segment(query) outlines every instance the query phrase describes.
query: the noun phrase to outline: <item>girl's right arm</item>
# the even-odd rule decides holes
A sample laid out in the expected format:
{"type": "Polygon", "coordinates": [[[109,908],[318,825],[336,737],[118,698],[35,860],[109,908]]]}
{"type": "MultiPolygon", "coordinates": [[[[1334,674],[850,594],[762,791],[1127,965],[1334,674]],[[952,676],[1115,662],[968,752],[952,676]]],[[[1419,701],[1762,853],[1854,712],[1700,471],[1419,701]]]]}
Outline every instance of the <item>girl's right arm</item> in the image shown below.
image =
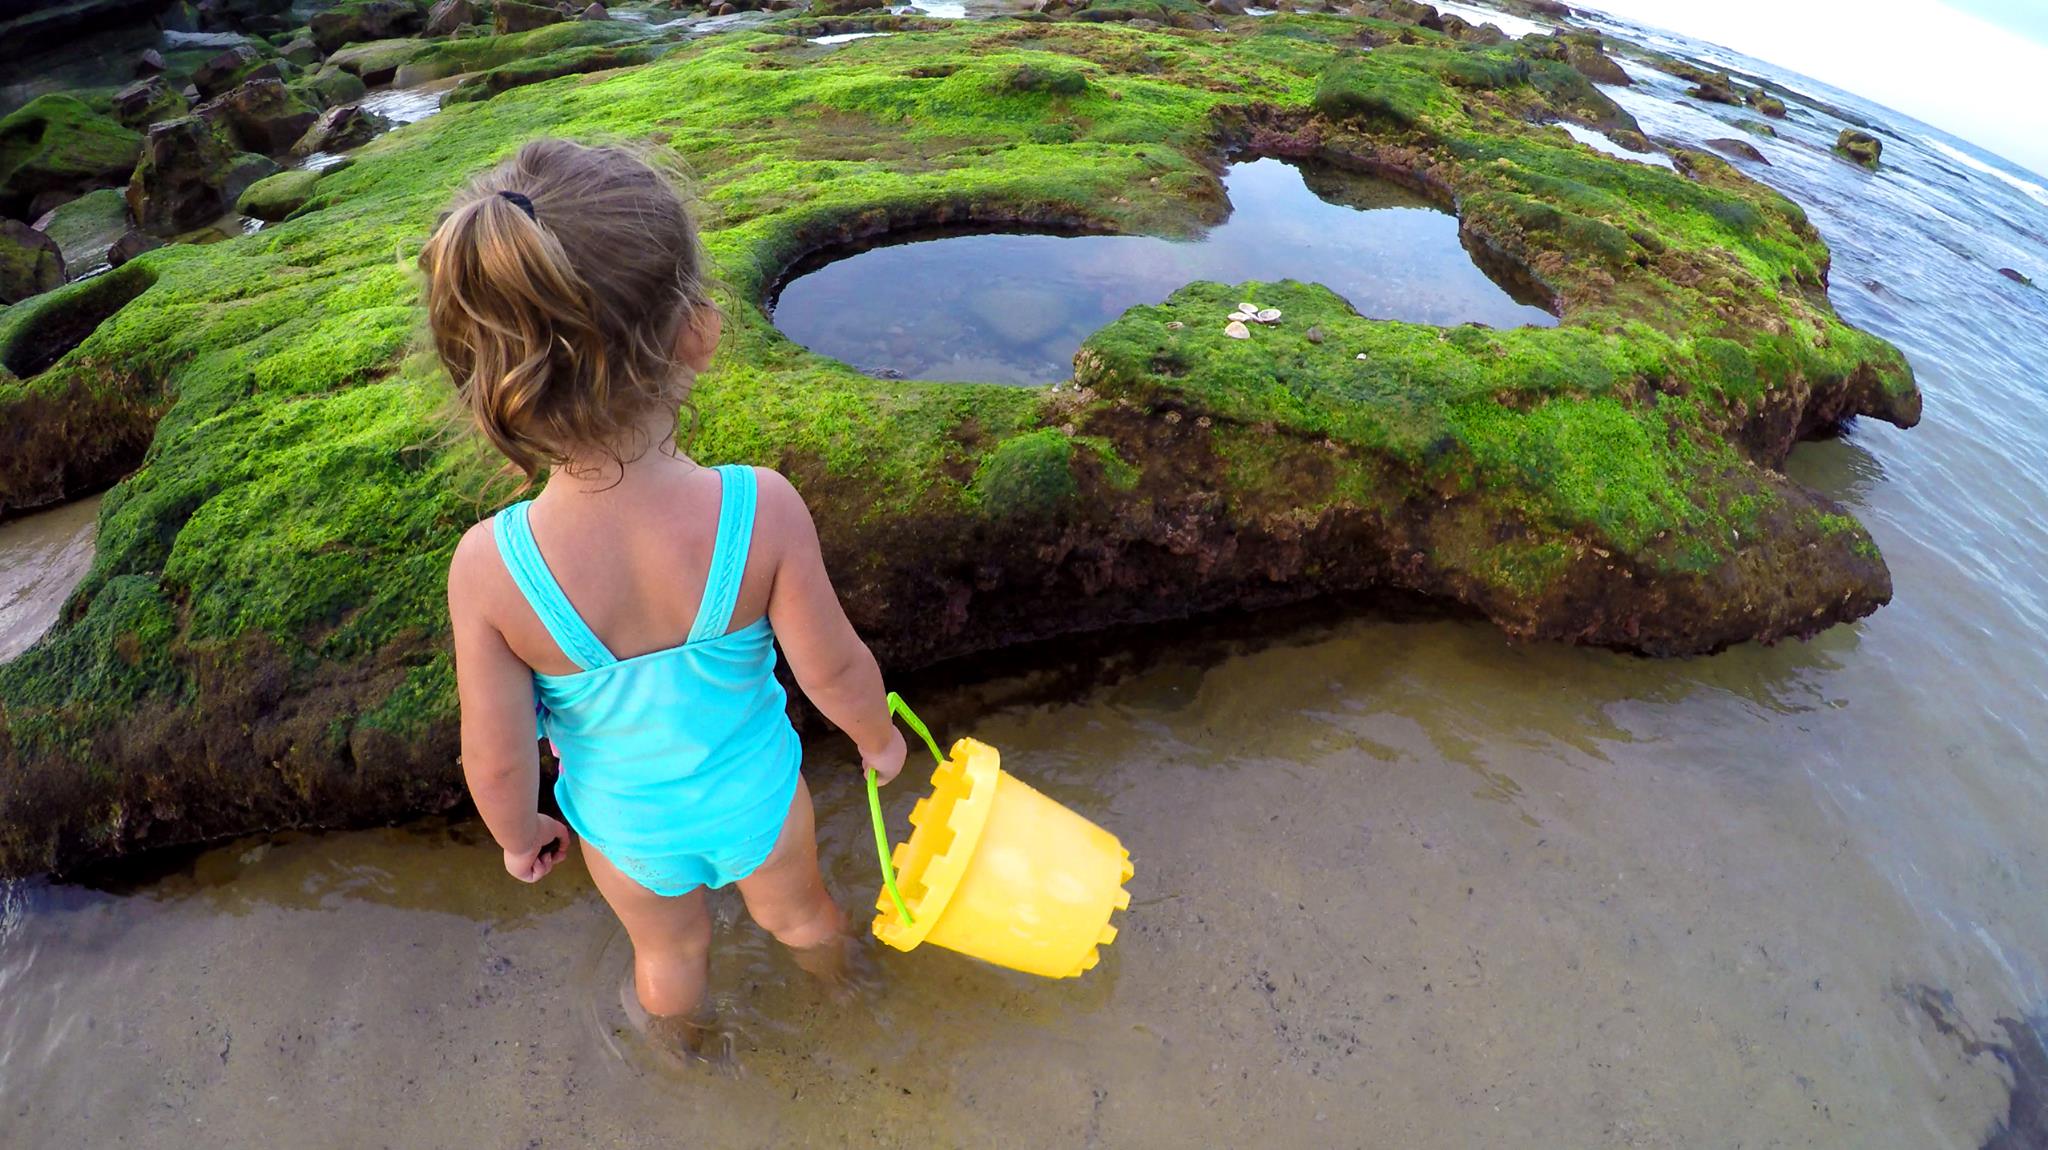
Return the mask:
{"type": "Polygon", "coordinates": [[[781,547],[768,608],[768,619],[801,690],[824,716],[852,738],[861,752],[863,767],[874,770],[882,784],[894,779],[904,763],[905,744],[889,713],[878,664],[847,618],[824,567],[815,525],[801,497],[782,475],[759,471],[762,506],[771,508],[781,547]]]}

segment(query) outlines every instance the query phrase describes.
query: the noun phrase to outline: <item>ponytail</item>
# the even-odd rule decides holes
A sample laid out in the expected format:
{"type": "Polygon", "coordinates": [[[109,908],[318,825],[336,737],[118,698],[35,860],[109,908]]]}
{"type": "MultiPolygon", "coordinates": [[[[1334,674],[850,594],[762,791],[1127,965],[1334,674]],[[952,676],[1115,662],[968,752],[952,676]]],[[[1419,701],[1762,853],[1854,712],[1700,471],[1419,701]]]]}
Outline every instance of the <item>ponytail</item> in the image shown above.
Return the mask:
{"type": "Polygon", "coordinates": [[[687,402],[690,379],[672,355],[679,332],[707,302],[701,284],[701,255],[694,228],[673,185],[647,164],[623,151],[545,140],[529,144],[510,162],[481,178],[462,194],[421,253],[430,330],[458,397],[481,433],[531,487],[545,468],[593,451],[622,462],[643,419],[658,406],[673,411],[687,402]]]}

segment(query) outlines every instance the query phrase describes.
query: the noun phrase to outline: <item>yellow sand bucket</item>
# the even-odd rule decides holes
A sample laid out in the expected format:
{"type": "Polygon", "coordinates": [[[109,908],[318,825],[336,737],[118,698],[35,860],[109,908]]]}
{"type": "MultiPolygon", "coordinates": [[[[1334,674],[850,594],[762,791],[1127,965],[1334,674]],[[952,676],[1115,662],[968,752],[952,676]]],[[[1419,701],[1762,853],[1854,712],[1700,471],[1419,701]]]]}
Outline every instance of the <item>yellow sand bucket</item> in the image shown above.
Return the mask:
{"type": "Polygon", "coordinates": [[[1111,914],[1130,905],[1123,883],[1134,874],[1128,853],[1115,836],[1002,770],[997,749],[966,737],[953,744],[951,757],[943,757],[923,725],[892,692],[889,706],[920,734],[938,762],[931,795],[919,800],[910,816],[914,833],[890,855],[874,779],[870,773],[869,790],[884,881],[872,930],[886,944],[907,952],[925,941],[1009,968],[1055,978],[1078,976],[1099,962],[1098,947],[1115,939],[1111,914]]]}

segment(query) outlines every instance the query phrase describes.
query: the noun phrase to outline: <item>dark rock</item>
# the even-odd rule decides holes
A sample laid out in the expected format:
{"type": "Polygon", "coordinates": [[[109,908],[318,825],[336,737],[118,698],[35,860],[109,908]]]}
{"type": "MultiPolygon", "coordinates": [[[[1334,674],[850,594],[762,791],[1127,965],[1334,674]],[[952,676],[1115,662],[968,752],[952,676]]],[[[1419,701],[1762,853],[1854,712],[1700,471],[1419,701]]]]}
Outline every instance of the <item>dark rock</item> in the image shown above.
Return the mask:
{"type": "Polygon", "coordinates": [[[319,112],[290,91],[278,79],[251,80],[197,109],[197,115],[226,128],[232,140],[244,151],[271,154],[282,152],[291,147],[318,119],[319,112]]]}
{"type": "Polygon", "coordinates": [[[138,59],[134,71],[137,76],[152,76],[161,74],[165,71],[167,66],[161,54],[156,49],[152,48],[144,51],[138,59]]]}
{"type": "Polygon", "coordinates": [[[65,281],[65,266],[58,244],[47,235],[13,219],[0,219],[0,304],[10,305],[62,285],[65,281]]]}
{"type": "Polygon", "coordinates": [[[319,63],[323,54],[315,42],[310,38],[302,36],[285,44],[280,50],[281,57],[303,68],[309,68],[319,63]]]}
{"type": "Polygon", "coordinates": [[[2013,268],[2007,267],[1997,269],[1999,274],[2017,283],[2027,286],[2032,286],[2033,282],[2031,278],[2013,268]]]}
{"type": "Polygon", "coordinates": [[[1011,69],[1005,79],[1005,86],[1013,92],[1039,92],[1060,95],[1077,95],[1087,90],[1088,84],[1085,75],[1074,69],[1033,64],[1024,64],[1011,69]]]}
{"type": "Polygon", "coordinates": [[[201,27],[208,30],[234,30],[266,35],[282,33],[291,26],[290,14],[293,0],[199,0],[197,7],[201,27]]]}
{"type": "Polygon", "coordinates": [[[40,49],[74,46],[81,40],[112,27],[147,21],[157,4],[144,0],[65,0],[61,3],[35,0],[0,0],[0,60],[10,64],[40,49]]]}
{"type": "Polygon", "coordinates": [[[47,207],[91,190],[121,182],[134,166],[143,137],[73,97],[53,93],[39,97],[0,120],[0,214],[26,219],[40,213],[31,210],[41,198],[47,207]]]}
{"type": "Polygon", "coordinates": [[[1207,7],[1214,13],[1225,16],[1245,16],[1247,6],[1243,0],[1208,0],[1207,7]]]}
{"type": "Polygon", "coordinates": [[[501,35],[527,31],[548,25],[565,21],[567,17],[555,8],[526,3],[521,0],[497,0],[493,14],[493,28],[496,34],[501,35]]]}
{"type": "Polygon", "coordinates": [[[315,14],[311,21],[312,36],[321,52],[331,53],[347,44],[404,37],[420,31],[426,22],[426,13],[416,0],[349,0],[330,9],[315,14]]]}
{"type": "Polygon", "coordinates": [[[1761,113],[1772,118],[1784,118],[1787,114],[1786,105],[1778,98],[1759,92],[1753,94],[1751,104],[1761,113]]]}
{"type": "Polygon", "coordinates": [[[1744,103],[1744,99],[1734,83],[1725,71],[1714,75],[1704,76],[1688,93],[1694,97],[1707,101],[1739,106],[1744,103]]]}
{"type": "Polygon", "coordinates": [[[367,94],[367,86],[360,77],[332,65],[322,67],[317,73],[293,83],[290,87],[303,100],[318,107],[326,108],[356,102],[367,94]]]}
{"type": "Polygon", "coordinates": [[[439,0],[430,10],[423,33],[429,36],[450,36],[463,26],[479,23],[481,11],[472,0],[439,0]]]}
{"type": "Polygon", "coordinates": [[[109,264],[115,267],[119,267],[145,252],[164,246],[162,241],[139,230],[131,229],[120,237],[109,249],[106,257],[109,264]]]}
{"type": "Polygon", "coordinates": [[[175,235],[211,221],[223,214],[232,201],[224,192],[236,153],[208,121],[193,115],[153,125],[145,141],[126,194],[129,210],[138,227],[161,236],[175,235]]]}
{"type": "Polygon", "coordinates": [[[1752,120],[1740,120],[1735,122],[1737,127],[1752,134],[1770,138],[1777,138],[1778,134],[1775,128],[1768,124],[1752,120]]]}
{"type": "Polygon", "coordinates": [[[112,106],[114,115],[123,125],[140,130],[153,123],[187,114],[191,108],[181,95],[170,90],[160,77],[139,81],[122,89],[113,97],[112,106]]]}
{"type": "Polygon", "coordinates": [[[1744,141],[1730,138],[1716,138],[1705,140],[1706,146],[1723,153],[1754,162],[1768,165],[1769,161],[1752,145],[1744,141]]]}
{"type": "Polygon", "coordinates": [[[181,1],[172,4],[159,15],[158,20],[159,25],[163,30],[189,33],[199,31],[201,22],[197,8],[193,4],[181,1]]]}
{"type": "Polygon", "coordinates": [[[1562,19],[1571,17],[1574,13],[1570,7],[1559,0],[1524,0],[1523,6],[1531,13],[1562,19]]]}
{"type": "Polygon", "coordinates": [[[579,18],[586,21],[607,20],[611,18],[608,9],[601,3],[592,3],[581,13],[579,18]]]}
{"type": "Polygon", "coordinates": [[[1631,81],[1627,73],[1596,44],[1590,46],[1574,42],[1567,44],[1565,62],[1595,83],[1622,86],[1630,85],[1631,81]]]}
{"type": "Polygon", "coordinates": [[[1854,129],[1843,129],[1833,149],[1839,155],[1873,171],[1879,166],[1882,150],[1881,142],[1870,134],[1854,129]]]}
{"type": "Polygon", "coordinates": [[[250,80],[263,78],[282,79],[282,74],[276,64],[266,59],[254,48],[248,45],[238,45],[207,60],[193,75],[193,83],[202,98],[212,99],[250,80]]]}
{"type": "Polygon", "coordinates": [[[342,105],[328,110],[319,117],[294,144],[291,150],[293,155],[302,157],[317,152],[338,152],[358,147],[375,137],[386,126],[378,117],[365,113],[357,105],[342,105]]]}

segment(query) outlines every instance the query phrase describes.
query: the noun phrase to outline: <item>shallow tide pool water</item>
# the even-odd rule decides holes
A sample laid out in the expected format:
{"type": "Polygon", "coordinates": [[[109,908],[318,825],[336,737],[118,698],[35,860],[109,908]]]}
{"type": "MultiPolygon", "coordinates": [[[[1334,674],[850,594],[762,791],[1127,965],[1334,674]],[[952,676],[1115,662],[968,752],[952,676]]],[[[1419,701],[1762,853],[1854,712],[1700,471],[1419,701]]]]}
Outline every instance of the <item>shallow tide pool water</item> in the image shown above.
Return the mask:
{"type": "Polygon", "coordinates": [[[1223,178],[1231,208],[1229,218],[1198,239],[1181,241],[1142,236],[969,234],[885,244],[849,255],[829,252],[799,268],[772,306],[776,325],[795,342],[869,372],[912,379],[1048,384],[1067,378],[1080,342],[1134,305],[1158,303],[1194,279],[1231,283],[1288,278],[1324,284],[1366,316],[1442,325],[1478,322],[1497,327],[1556,324],[1544,309],[1516,299],[1479,269],[1459,242],[1457,218],[1392,185],[1330,169],[1260,159],[1233,165],[1223,178]]]}

